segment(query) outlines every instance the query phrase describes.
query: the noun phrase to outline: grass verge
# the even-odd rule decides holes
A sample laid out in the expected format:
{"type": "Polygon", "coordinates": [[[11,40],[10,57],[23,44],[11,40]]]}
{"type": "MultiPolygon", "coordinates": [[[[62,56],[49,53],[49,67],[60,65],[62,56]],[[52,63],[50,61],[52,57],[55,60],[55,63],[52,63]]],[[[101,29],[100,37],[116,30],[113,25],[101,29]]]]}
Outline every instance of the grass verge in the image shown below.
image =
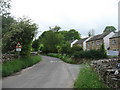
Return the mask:
{"type": "Polygon", "coordinates": [[[21,70],[31,66],[39,62],[40,60],[41,62],[41,57],[39,56],[29,56],[31,57],[27,57],[13,60],[4,62],[2,65],[2,77],[5,77],[10,75],[21,70]]]}
{"type": "Polygon", "coordinates": [[[83,68],[81,68],[80,72],[76,81],[75,80],[74,88],[106,88],[108,87],[104,84],[102,82],[99,78],[98,74],[95,72],[94,71],[92,67],[90,65],[86,64],[85,65],[83,68]]]}
{"type": "Polygon", "coordinates": [[[65,55],[54,53],[48,53],[50,54],[46,54],[49,56],[59,58],[65,62],[71,64],[77,64],[77,62],[69,57],[68,55],[64,54],[65,55]]]}

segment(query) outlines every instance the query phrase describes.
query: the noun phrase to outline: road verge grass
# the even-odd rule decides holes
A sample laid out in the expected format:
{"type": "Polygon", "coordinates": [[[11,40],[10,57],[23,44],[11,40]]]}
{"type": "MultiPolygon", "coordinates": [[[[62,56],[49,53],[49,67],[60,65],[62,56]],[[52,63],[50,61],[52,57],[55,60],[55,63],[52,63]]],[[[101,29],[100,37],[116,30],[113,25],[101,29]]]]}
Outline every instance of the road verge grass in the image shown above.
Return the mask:
{"type": "Polygon", "coordinates": [[[52,53],[48,53],[50,54],[47,54],[47,56],[55,57],[60,59],[67,63],[72,64],[77,64],[77,62],[75,60],[71,59],[71,57],[65,54],[61,55],[63,54],[52,53]]]}
{"type": "Polygon", "coordinates": [[[2,65],[2,77],[5,77],[10,75],[21,70],[31,66],[39,62],[40,60],[41,62],[41,57],[39,56],[28,56],[30,57],[19,58],[21,59],[16,59],[9,61],[4,62],[2,65]]]}
{"type": "Polygon", "coordinates": [[[90,65],[86,64],[85,64],[83,68],[80,69],[80,72],[77,79],[76,80],[74,84],[74,88],[107,88],[107,86],[100,80],[98,75],[93,69],[90,65]]]}

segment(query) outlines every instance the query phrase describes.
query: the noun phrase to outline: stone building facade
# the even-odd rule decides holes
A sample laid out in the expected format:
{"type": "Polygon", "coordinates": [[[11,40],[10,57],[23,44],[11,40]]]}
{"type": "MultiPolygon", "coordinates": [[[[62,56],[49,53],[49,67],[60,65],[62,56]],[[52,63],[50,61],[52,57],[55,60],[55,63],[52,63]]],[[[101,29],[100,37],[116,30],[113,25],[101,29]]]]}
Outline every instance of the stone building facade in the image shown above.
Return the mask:
{"type": "Polygon", "coordinates": [[[110,39],[110,50],[115,51],[120,51],[120,31],[118,32],[116,32],[115,35],[113,35],[110,39]]]}
{"type": "Polygon", "coordinates": [[[109,42],[109,38],[113,36],[115,34],[112,32],[108,33],[104,33],[97,35],[94,36],[86,42],[86,46],[87,50],[95,49],[97,49],[95,50],[100,49],[101,45],[104,44],[106,50],[109,50],[110,47],[109,42]]]}

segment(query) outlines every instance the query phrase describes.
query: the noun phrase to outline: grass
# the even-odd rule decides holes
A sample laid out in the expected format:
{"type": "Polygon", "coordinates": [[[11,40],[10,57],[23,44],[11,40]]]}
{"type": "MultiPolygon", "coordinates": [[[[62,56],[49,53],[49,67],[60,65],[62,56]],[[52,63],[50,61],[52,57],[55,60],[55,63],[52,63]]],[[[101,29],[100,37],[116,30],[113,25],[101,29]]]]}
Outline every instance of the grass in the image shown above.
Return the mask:
{"type": "Polygon", "coordinates": [[[108,56],[108,58],[118,58],[118,56],[108,56]]]}
{"type": "Polygon", "coordinates": [[[68,55],[64,54],[65,55],[54,53],[48,53],[50,54],[46,54],[49,56],[59,58],[65,62],[71,64],[77,64],[77,62],[69,57],[68,55]]]}
{"type": "Polygon", "coordinates": [[[107,88],[107,86],[103,83],[102,82],[99,78],[98,74],[97,73],[93,71],[93,69],[90,65],[86,64],[83,68],[81,68],[80,72],[76,81],[75,80],[74,88],[107,88]]]}
{"type": "Polygon", "coordinates": [[[5,77],[10,75],[21,70],[31,66],[37,63],[41,60],[41,57],[39,56],[31,56],[23,58],[22,58],[9,61],[4,62],[2,65],[2,77],[5,77]]]}

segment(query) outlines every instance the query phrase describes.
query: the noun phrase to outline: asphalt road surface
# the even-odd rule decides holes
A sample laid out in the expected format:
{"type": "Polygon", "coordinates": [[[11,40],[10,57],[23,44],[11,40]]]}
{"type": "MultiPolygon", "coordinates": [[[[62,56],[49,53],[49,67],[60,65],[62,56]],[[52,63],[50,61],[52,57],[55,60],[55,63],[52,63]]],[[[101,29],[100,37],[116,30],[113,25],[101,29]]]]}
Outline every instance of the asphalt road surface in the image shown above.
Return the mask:
{"type": "Polygon", "coordinates": [[[13,75],[2,79],[2,87],[5,88],[72,88],[75,80],[78,74],[80,69],[80,65],[74,65],[65,63],[59,59],[51,57],[45,56],[40,56],[42,57],[42,61],[31,67],[23,70],[13,75]]]}

